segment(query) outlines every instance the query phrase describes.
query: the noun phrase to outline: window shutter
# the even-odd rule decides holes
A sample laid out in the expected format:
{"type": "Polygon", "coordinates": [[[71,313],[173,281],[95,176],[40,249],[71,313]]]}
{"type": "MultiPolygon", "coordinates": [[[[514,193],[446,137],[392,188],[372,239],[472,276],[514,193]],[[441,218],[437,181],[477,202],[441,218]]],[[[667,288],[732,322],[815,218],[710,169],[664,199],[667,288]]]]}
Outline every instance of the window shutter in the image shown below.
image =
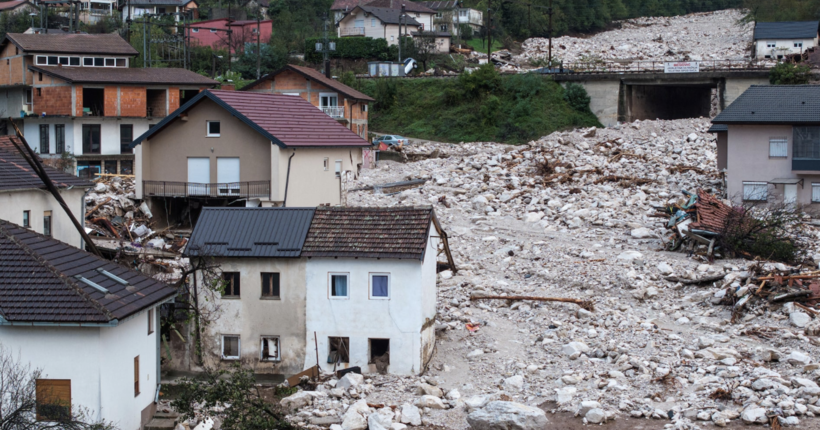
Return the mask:
{"type": "Polygon", "coordinates": [[[57,380],[37,379],[35,388],[36,394],[36,419],[40,421],[69,419],[71,411],[71,380],[57,380]]]}
{"type": "Polygon", "coordinates": [[[820,183],[813,183],[812,186],[812,202],[820,202],[820,183]]]}
{"type": "Polygon", "coordinates": [[[770,141],[770,157],[786,158],[788,154],[787,151],[787,138],[783,137],[773,137],[769,139],[770,141]]]}
{"type": "Polygon", "coordinates": [[[134,393],[135,397],[139,395],[140,393],[139,382],[140,376],[139,378],[140,373],[139,366],[139,356],[138,356],[134,358],[134,393]]]}

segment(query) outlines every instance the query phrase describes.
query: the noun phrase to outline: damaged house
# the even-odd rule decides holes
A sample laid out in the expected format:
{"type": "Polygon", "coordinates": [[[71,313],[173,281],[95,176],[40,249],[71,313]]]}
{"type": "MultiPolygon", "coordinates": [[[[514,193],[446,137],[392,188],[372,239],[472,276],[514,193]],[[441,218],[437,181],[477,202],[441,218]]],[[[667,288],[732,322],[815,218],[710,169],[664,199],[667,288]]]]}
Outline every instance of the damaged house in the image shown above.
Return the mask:
{"type": "Polygon", "coordinates": [[[725,133],[725,162],[723,161],[720,139],[718,143],[718,165],[725,163],[727,190],[728,197],[737,203],[745,202],[776,203],[794,203],[805,205],[820,203],[820,102],[820,86],[813,85],[777,86],[766,85],[750,87],[712,121],[717,127],[713,127],[714,132],[725,133]]]}
{"type": "Polygon", "coordinates": [[[362,158],[362,149],[369,147],[369,143],[300,97],[236,91],[208,90],[201,93],[136,140],[131,146],[136,150],[136,199],[145,199],[158,219],[179,219],[187,221],[189,212],[194,223],[202,206],[285,206],[292,207],[342,204],[346,177],[357,175],[362,158]]]}
{"type": "MultiPolygon", "coordinates": [[[[185,252],[191,259],[211,259],[220,269],[216,278],[221,281],[220,297],[212,305],[218,317],[205,328],[203,335],[203,360],[207,365],[226,366],[238,360],[258,373],[290,375],[315,366],[318,346],[319,366],[326,372],[358,366],[365,372],[387,372],[397,374],[418,374],[431,357],[435,341],[436,289],[437,256],[446,254],[449,267],[453,267],[446,236],[431,207],[358,208],[354,207],[319,207],[315,208],[204,208],[185,252]]],[[[180,347],[174,347],[176,356],[171,365],[184,370],[197,370],[185,366],[180,347]]],[[[200,272],[197,282],[207,282],[208,276],[200,272]]]]}

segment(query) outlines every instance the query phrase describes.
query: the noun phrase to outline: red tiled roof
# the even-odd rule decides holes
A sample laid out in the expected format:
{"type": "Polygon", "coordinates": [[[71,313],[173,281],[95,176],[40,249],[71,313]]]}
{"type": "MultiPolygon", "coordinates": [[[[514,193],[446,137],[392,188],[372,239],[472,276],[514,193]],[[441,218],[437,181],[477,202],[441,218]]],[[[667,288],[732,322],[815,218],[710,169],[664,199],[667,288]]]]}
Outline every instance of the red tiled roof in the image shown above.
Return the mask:
{"type": "Polygon", "coordinates": [[[64,53],[98,55],[113,55],[134,56],[138,55],[138,51],[131,46],[126,40],[116,34],[74,34],[70,33],[60,34],[39,34],[7,33],[6,38],[26,52],[31,53],[64,53]]]}
{"type": "Polygon", "coordinates": [[[335,90],[352,99],[362,101],[375,102],[375,99],[332,78],[328,78],[322,73],[311,68],[293,65],[290,64],[276,71],[264,76],[260,79],[242,88],[241,91],[251,88],[263,81],[268,80],[287,70],[291,70],[303,75],[307,78],[312,79],[330,88],[335,90]]]}
{"type": "Polygon", "coordinates": [[[335,0],[331,7],[331,10],[338,11],[350,10],[352,9],[360,4],[366,4],[368,0],[335,0]]]}
{"type": "MultiPolygon", "coordinates": [[[[0,136],[0,190],[14,190],[38,188],[45,189],[45,185],[13,145],[10,140],[14,139],[19,144],[20,142],[17,137],[9,136],[0,136]]],[[[78,177],[60,171],[47,166],[44,166],[49,177],[57,188],[66,188],[70,186],[85,187],[92,187],[91,183],[78,177]]]]}
{"type": "Polygon", "coordinates": [[[699,220],[691,223],[689,229],[700,229],[718,233],[723,232],[727,219],[731,216],[734,209],[730,206],[725,204],[714,196],[700,189],[698,191],[698,200],[695,206],[699,220]]]}
{"type": "Polygon", "coordinates": [[[108,83],[131,84],[180,85],[198,85],[210,87],[215,86],[219,82],[191,71],[179,68],[130,68],[122,67],[118,68],[88,67],[28,66],[30,70],[40,71],[54,77],[59,78],[71,83],[108,83]]]}
{"type": "Polygon", "coordinates": [[[407,12],[436,13],[435,11],[422,4],[406,0],[371,0],[365,5],[369,7],[392,9],[400,10],[403,4],[407,12]]]}
{"type": "Polygon", "coordinates": [[[32,5],[31,4],[28,0],[12,0],[14,1],[10,1],[0,2],[0,11],[4,11],[13,9],[21,5],[26,4],[32,5]]]}

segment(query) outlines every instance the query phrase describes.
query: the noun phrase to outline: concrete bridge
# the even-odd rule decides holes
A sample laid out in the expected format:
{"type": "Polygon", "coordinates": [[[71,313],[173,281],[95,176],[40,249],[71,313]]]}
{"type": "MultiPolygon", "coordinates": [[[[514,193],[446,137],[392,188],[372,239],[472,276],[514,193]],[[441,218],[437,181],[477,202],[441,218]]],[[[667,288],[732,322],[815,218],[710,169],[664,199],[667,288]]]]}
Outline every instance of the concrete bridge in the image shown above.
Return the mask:
{"type": "Polygon", "coordinates": [[[639,119],[675,119],[699,117],[710,117],[714,99],[718,113],[730,104],[751,85],[768,85],[769,70],[765,68],[720,70],[717,68],[693,73],[665,73],[661,70],[643,71],[581,72],[559,73],[552,75],[556,81],[562,84],[573,82],[580,84],[586,89],[591,99],[590,108],[604,126],[614,125],[617,121],[630,122],[639,119]]]}

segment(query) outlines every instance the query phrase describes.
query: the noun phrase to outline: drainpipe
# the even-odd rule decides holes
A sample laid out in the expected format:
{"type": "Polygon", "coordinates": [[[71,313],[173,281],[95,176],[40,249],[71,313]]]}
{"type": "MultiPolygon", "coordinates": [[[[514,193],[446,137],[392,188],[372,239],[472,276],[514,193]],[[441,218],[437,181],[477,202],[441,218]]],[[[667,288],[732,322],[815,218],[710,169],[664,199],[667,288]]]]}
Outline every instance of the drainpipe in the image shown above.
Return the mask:
{"type": "MultiPolygon", "coordinates": [[[[92,188],[88,188],[83,195],[82,200],[81,207],[82,221],[83,219],[82,227],[85,228],[86,210],[86,198],[88,194],[89,193],[94,189],[92,188]]],[[[85,244],[81,234],[81,238],[80,249],[85,250],[85,244]]]]}
{"type": "Polygon", "coordinates": [[[286,186],[284,194],[283,203],[283,207],[286,207],[287,196],[289,183],[289,176],[291,165],[291,161],[293,157],[294,155],[295,157],[295,148],[294,151],[288,160],[288,165],[286,177],[286,186]]]}

